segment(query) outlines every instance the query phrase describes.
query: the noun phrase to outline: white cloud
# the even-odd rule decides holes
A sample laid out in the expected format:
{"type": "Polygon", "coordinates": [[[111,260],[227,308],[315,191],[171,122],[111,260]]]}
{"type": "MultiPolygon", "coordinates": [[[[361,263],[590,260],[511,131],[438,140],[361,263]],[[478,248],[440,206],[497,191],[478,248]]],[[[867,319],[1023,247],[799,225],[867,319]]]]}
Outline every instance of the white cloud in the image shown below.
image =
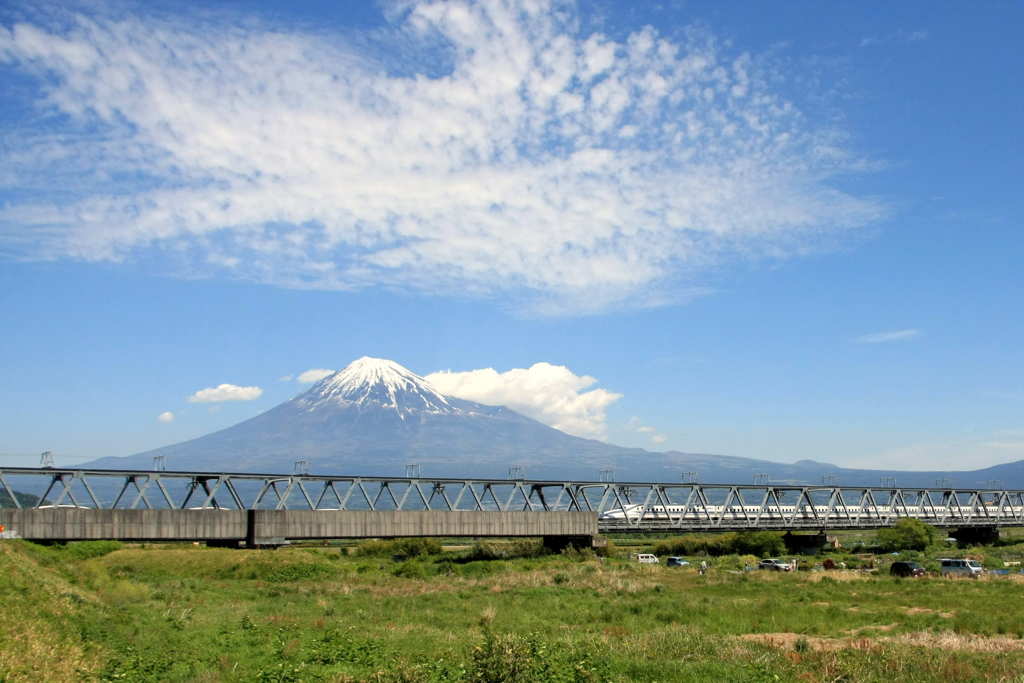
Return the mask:
{"type": "Polygon", "coordinates": [[[656,431],[656,429],[652,427],[646,426],[642,427],[641,427],[637,430],[641,433],[652,433],[656,431]]]}
{"type": "Polygon", "coordinates": [[[157,416],[157,420],[162,423],[169,423],[174,421],[175,417],[173,413],[169,411],[166,411],[157,416]]]}
{"type": "Polygon", "coordinates": [[[651,438],[651,442],[659,444],[667,441],[668,437],[663,434],[657,434],[651,438]]]}
{"type": "Polygon", "coordinates": [[[440,393],[489,405],[503,405],[564,432],[582,437],[601,439],[605,438],[606,422],[605,408],[623,396],[603,389],[582,390],[595,384],[598,380],[589,376],[577,376],[565,367],[542,362],[535,364],[528,369],[513,369],[501,374],[491,368],[461,372],[444,371],[427,375],[424,379],[440,393]]]}
{"type": "Polygon", "coordinates": [[[314,383],[334,373],[334,370],[326,369],[311,369],[302,373],[297,377],[297,381],[301,383],[314,383]]]}
{"type": "Polygon", "coordinates": [[[221,384],[215,388],[206,388],[187,398],[188,403],[205,403],[231,401],[248,401],[257,399],[262,395],[263,391],[260,387],[242,387],[230,384],[221,384]]]}
{"type": "Polygon", "coordinates": [[[680,39],[665,38],[647,26],[617,42],[600,33],[586,34],[572,5],[506,0],[411,3],[392,29],[351,42],[343,35],[280,29],[246,18],[136,16],[117,8],[0,26],[0,78],[34,78],[39,98],[11,110],[44,111],[5,125],[5,162],[0,187],[34,189],[0,210],[0,245],[29,259],[141,260],[184,275],[220,275],[287,286],[347,289],[383,285],[439,294],[507,295],[545,313],[579,313],[619,305],[658,305],[703,293],[691,285],[701,271],[731,260],[779,259],[831,246],[839,232],[871,222],[885,212],[877,202],[844,194],[827,184],[832,175],[859,167],[836,143],[842,133],[813,128],[795,106],[774,92],[772,68],[754,56],[729,54],[706,29],[691,29],[680,39]]]}
{"type": "Polygon", "coordinates": [[[288,375],[282,376],[279,381],[286,382],[291,381],[294,377],[294,375],[290,374],[288,375]]]}
{"type": "Polygon", "coordinates": [[[913,340],[923,334],[922,330],[910,329],[906,330],[875,333],[861,336],[856,338],[856,343],[882,343],[913,340]]]}

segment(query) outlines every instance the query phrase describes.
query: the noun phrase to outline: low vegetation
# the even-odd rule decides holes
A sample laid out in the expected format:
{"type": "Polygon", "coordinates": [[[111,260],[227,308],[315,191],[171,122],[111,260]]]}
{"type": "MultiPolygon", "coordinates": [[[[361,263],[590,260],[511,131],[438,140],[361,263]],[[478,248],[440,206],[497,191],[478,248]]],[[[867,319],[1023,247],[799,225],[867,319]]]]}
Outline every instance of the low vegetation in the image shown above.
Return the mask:
{"type": "MultiPolygon", "coordinates": [[[[801,562],[819,571],[779,573],[741,569],[757,557],[732,538],[728,554],[706,555],[712,570],[704,577],[692,568],[637,564],[626,551],[602,559],[587,549],[550,554],[535,540],[471,544],[454,550],[433,541],[407,540],[255,551],[168,545],[144,547],[98,542],[46,548],[21,541],[0,541],[0,681],[103,681],[174,682],[257,681],[352,682],[703,681],[887,681],[1020,681],[1024,666],[1024,576],[1012,574],[971,579],[893,579],[884,572],[844,571],[838,567],[869,559],[841,554],[801,562]],[[832,559],[837,569],[823,570],[823,559],[832,559]]],[[[1000,565],[1022,555],[1023,546],[956,550],[1000,565]]],[[[905,551],[927,560],[940,549],[929,546],[926,551],[905,551]]],[[[871,559],[881,569],[884,555],[871,559]]]]}
{"type": "Polygon", "coordinates": [[[713,556],[736,555],[753,555],[759,557],[765,557],[785,553],[785,545],[781,534],[769,531],[757,531],[753,532],[708,534],[691,534],[654,543],[653,552],[659,555],[673,555],[686,556],[704,554],[713,556]]]}

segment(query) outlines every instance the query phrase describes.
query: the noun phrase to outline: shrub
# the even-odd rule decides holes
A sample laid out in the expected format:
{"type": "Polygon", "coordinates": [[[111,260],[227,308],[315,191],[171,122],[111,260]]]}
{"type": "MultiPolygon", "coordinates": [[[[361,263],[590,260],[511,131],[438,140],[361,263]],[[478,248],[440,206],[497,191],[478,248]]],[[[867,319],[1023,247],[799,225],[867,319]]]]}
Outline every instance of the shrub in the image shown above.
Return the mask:
{"type": "Polygon", "coordinates": [[[303,581],[323,580],[332,577],[335,573],[334,568],[323,563],[297,563],[293,564],[267,565],[264,569],[270,569],[261,575],[266,581],[277,583],[287,583],[303,581]]]}
{"type": "Polygon", "coordinates": [[[386,557],[401,555],[412,557],[441,554],[442,548],[440,540],[433,538],[412,537],[414,538],[402,538],[390,540],[371,540],[360,543],[357,548],[356,554],[361,556],[386,557]]]}
{"type": "Polygon", "coordinates": [[[482,683],[517,683],[531,680],[532,655],[530,644],[524,639],[513,634],[497,636],[485,627],[483,643],[474,649],[472,656],[470,679],[482,683]]]}
{"type": "Polygon", "coordinates": [[[400,578],[417,579],[424,578],[426,574],[423,564],[417,560],[409,560],[398,564],[392,572],[393,575],[400,578]]]}
{"type": "Polygon", "coordinates": [[[933,542],[935,529],[916,518],[906,517],[897,521],[892,527],[879,530],[878,535],[879,546],[881,550],[888,552],[904,550],[912,550],[923,551],[933,542]]]}
{"type": "Polygon", "coordinates": [[[682,555],[686,556],[705,555],[715,556],[734,555],[750,555],[758,557],[765,557],[785,553],[785,544],[778,532],[764,531],[738,533],[730,532],[707,536],[697,536],[692,534],[660,541],[654,545],[652,552],[657,555],[682,555]]]}
{"type": "Polygon", "coordinates": [[[718,556],[732,553],[735,534],[730,532],[711,536],[698,536],[690,534],[660,541],[654,544],[652,552],[657,555],[679,555],[688,556],[707,555],[718,556]]]}
{"type": "Polygon", "coordinates": [[[503,559],[534,558],[548,553],[540,539],[521,538],[508,542],[502,542],[486,541],[478,543],[471,551],[469,557],[474,560],[490,560],[503,559]]]}
{"type": "Polygon", "coordinates": [[[66,546],[62,549],[62,554],[68,557],[76,559],[87,559],[100,557],[124,548],[124,544],[120,541],[106,540],[100,540],[96,541],[85,541],[73,543],[66,546]]]}
{"type": "Polygon", "coordinates": [[[770,531],[754,531],[737,534],[733,542],[733,546],[738,553],[765,557],[779,555],[785,552],[785,544],[782,538],[778,533],[770,531]]]}

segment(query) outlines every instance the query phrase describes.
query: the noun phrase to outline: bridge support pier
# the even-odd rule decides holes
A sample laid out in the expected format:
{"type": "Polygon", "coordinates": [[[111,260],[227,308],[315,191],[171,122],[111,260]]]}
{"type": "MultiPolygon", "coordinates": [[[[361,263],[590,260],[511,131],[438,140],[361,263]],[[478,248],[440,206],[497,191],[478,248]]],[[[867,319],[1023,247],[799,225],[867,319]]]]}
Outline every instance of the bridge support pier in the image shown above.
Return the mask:
{"type": "Polygon", "coordinates": [[[958,543],[967,545],[978,544],[976,545],[991,544],[997,542],[1003,533],[996,527],[964,527],[951,532],[950,536],[957,539],[958,543]]]}
{"type": "Polygon", "coordinates": [[[812,534],[795,534],[788,532],[782,537],[788,552],[796,554],[809,555],[815,555],[820,554],[821,549],[828,541],[827,535],[823,532],[812,534]]]}
{"type": "Polygon", "coordinates": [[[543,547],[551,551],[559,553],[563,551],[570,546],[580,549],[602,548],[607,545],[607,539],[594,536],[560,536],[543,536],[543,547]]]}

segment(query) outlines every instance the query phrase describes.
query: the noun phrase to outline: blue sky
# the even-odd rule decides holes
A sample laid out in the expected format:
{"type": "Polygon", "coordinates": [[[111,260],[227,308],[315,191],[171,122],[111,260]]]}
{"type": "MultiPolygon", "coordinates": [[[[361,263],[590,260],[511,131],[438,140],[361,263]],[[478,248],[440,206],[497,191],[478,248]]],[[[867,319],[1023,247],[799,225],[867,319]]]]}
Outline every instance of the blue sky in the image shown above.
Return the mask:
{"type": "Polygon", "coordinates": [[[1024,241],[1021,182],[1024,177],[1023,6],[1018,3],[560,3],[495,1],[478,3],[5,3],[0,10],[0,458],[0,464],[33,464],[41,451],[54,451],[59,465],[156,448],[234,424],[296,395],[314,370],[335,370],[364,355],[391,359],[467,398],[504,403],[566,431],[630,446],[871,467],[971,469],[1024,458],[1024,241]]]}

